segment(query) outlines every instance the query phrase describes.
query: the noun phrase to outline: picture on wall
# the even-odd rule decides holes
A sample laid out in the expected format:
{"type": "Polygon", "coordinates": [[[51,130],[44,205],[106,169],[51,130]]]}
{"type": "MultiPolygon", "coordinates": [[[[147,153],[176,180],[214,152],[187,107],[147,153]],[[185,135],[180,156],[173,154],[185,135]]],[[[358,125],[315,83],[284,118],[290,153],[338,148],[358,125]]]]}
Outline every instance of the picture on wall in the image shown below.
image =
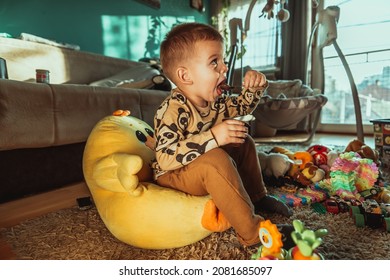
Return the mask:
{"type": "Polygon", "coordinates": [[[159,9],[161,6],[161,0],[137,0],[140,2],[148,5],[154,8],[159,9]]]}

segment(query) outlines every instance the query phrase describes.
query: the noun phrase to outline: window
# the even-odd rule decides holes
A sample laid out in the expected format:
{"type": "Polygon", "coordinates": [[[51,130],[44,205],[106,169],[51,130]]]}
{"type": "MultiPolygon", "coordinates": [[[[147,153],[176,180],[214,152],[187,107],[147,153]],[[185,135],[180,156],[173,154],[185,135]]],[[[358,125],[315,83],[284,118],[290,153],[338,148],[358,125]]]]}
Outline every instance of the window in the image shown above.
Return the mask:
{"type": "MultiPolygon", "coordinates": [[[[337,42],[345,57],[351,70],[359,95],[362,117],[366,133],[372,133],[372,119],[389,118],[390,96],[390,37],[387,32],[390,28],[390,0],[377,0],[374,5],[368,6],[368,2],[363,0],[324,0],[324,8],[334,5],[340,7],[340,16],[337,26],[337,42]]],[[[323,49],[325,76],[325,94],[329,99],[322,111],[321,130],[355,132],[355,116],[350,85],[345,71],[334,47],[329,45],[323,49]]]]}
{"type": "Polygon", "coordinates": [[[104,47],[104,55],[120,58],[138,61],[140,59],[145,57],[150,58],[155,58],[159,57],[159,50],[160,44],[166,34],[172,27],[174,25],[185,22],[194,22],[195,18],[191,16],[176,17],[170,16],[110,16],[102,16],[102,20],[104,47]]]}
{"type": "MultiPolygon", "coordinates": [[[[241,43],[243,42],[238,41],[238,58],[235,65],[235,69],[248,66],[254,69],[261,70],[272,70],[276,68],[278,58],[281,54],[281,22],[274,18],[269,20],[262,15],[262,10],[267,1],[263,0],[261,1],[256,1],[251,14],[250,21],[249,30],[241,48],[241,43]],[[244,54],[242,60],[241,57],[242,52],[244,54]]],[[[251,3],[251,0],[232,0],[223,2],[230,2],[230,5],[223,7],[227,10],[221,12],[215,20],[222,34],[225,34],[226,51],[229,51],[231,43],[230,38],[229,21],[234,18],[241,19],[243,27],[244,28],[246,16],[251,3]]],[[[240,38],[240,30],[237,30],[237,37],[240,38]]]]}

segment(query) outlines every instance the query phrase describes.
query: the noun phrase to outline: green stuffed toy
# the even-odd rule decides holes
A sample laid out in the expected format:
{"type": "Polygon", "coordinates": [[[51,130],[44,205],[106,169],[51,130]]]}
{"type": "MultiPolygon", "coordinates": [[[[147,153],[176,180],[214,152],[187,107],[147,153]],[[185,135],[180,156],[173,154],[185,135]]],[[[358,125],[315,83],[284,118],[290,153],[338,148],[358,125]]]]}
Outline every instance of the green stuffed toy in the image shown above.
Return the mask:
{"type": "Polygon", "coordinates": [[[152,182],[152,172],[150,165],[154,158],[154,152],[150,149],[154,147],[153,129],[142,120],[128,115],[128,111],[117,110],[113,116],[107,116],[97,123],[91,132],[87,141],[83,157],[83,168],[84,176],[100,216],[108,229],[116,238],[135,247],[151,249],[162,249],[180,247],[196,242],[206,237],[215,231],[223,231],[230,227],[223,215],[218,210],[209,196],[192,196],[176,190],[158,186],[152,182]]]}

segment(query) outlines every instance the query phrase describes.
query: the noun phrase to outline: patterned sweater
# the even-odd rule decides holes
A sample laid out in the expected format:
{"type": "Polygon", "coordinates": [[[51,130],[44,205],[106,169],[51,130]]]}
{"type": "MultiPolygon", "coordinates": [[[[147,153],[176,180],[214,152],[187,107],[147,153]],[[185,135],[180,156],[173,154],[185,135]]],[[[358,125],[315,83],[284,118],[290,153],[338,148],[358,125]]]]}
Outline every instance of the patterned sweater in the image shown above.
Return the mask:
{"type": "Polygon", "coordinates": [[[156,159],[152,164],[155,179],[168,171],[180,168],[190,163],[201,155],[212,149],[219,147],[210,129],[214,125],[219,123],[225,119],[237,116],[249,114],[254,111],[258,104],[263,93],[268,86],[268,81],[263,87],[259,87],[253,92],[247,90],[243,90],[242,95],[236,96],[220,97],[216,102],[209,102],[208,108],[197,108],[181,93],[177,89],[173,89],[171,93],[159,107],[154,118],[154,126],[156,142],[155,150],[156,154],[156,159]]]}

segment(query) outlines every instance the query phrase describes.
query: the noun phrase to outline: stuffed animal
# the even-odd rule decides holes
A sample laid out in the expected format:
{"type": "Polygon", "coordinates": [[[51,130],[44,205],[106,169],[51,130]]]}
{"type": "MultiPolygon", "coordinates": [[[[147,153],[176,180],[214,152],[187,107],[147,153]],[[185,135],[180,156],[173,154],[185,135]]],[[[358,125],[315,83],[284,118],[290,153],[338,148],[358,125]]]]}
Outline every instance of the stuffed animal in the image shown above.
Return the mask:
{"type": "Polygon", "coordinates": [[[267,153],[260,151],[258,151],[258,156],[263,174],[268,177],[273,176],[276,178],[283,177],[291,167],[294,163],[287,155],[279,153],[267,153]]]}
{"type": "Polygon", "coordinates": [[[319,166],[327,164],[327,155],[330,151],[331,150],[327,147],[323,145],[312,145],[306,150],[312,155],[313,159],[313,163],[317,166],[319,166]]]}
{"type": "Polygon", "coordinates": [[[120,110],[98,122],[91,132],[86,144],[83,159],[83,166],[84,176],[100,216],[108,229],[119,240],[136,247],[151,249],[161,249],[181,247],[198,241],[217,231],[223,231],[231,226],[217,208],[209,196],[192,196],[176,190],[158,186],[152,182],[152,175],[150,164],[154,158],[154,152],[148,147],[154,147],[153,140],[153,129],[147,124],[141,120],[128,115],[129,112],[120,110]]]}
{"type": "Polygon", "coordinates": [[[327,163],[319,166],[321,169],[325,171],[325,178],[329,178],[330,176],[331,168],[334,163],[339,156],[339,152],[335,151],[336,150],[332,150],[327,153],[327,163]]]}
{"type": "Polygon", "coordinates": [[[311,162],[307,162],[309,163],[306,163],[305,167],[301,172],[306,178],[310,180],[310,182],[309,184],[315,183],[321,180],[325,177],[325,172],[313,163],[311,162]]]}
{"type": "Polygon", "coordinates": [[[307,162],[302,170],[297,171],[294,175],[293,178],[299,183],[304,186],[308,186],[319,181],[323,179],[325,175],[325,172],[311,162],[307,162]]]}
{"type": "Polygon", "coordinates": [[[313,159],[310,153],[306,151],[301,151],[293,152],[288,149],[278,146],[276,146],[271,149],[272,154],[273,153],[279,153],[287,155],[294,163],[291,166],[290,170],[288,171],[288,175],[293,178],[297,172],[303,170],[305,167],[306,163],[311,162],[313,162],[313,159]]]}
{"type": "Polygon", "coordinates": [[[363,158],[371,159],[374,163],[379,164],[379,156],[378,151],[375,150],[370,147],[361,141],[356,139],[349,142],[349,143],[345,149],[344,152],[355,152],[357,153],[363,158]]]}

